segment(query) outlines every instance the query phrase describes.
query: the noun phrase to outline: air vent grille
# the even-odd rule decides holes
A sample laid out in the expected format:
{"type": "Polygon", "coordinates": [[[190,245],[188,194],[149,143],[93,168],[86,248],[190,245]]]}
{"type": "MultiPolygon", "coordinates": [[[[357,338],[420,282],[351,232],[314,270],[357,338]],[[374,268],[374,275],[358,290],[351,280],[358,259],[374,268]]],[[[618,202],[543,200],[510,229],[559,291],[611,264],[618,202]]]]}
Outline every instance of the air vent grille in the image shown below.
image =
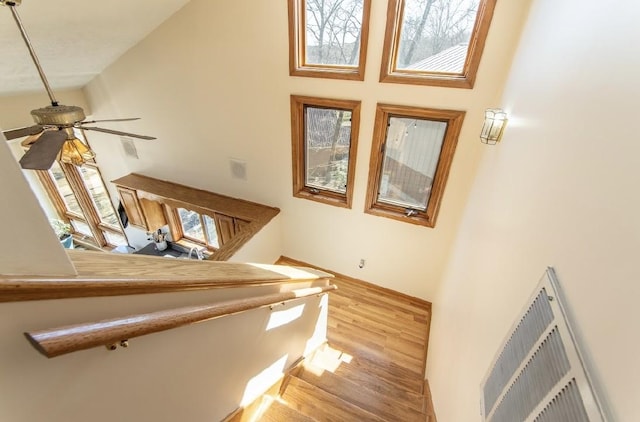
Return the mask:
{"type": "Polygon", "coordinates": [[[499,396],[535,343],[545,331],[553,319],[553,312],[550,306],[546,290],[542,289],[523,317],[512,335],[507,342],[495,365],[493,370],[485,385],[484,392],[485,414],[489,414],[499,396]]]}
{"type": "Polygon", "coordinates": [[[566,422],[581,422],[589,420],[579,389],[574,378],[552,399],[552,400],[542,412],[535,418],[534,422],[555,422],[559,421],[566,422]]]}
{"type": "Polygon", "coordinates": [[[602,422],[606,420],[586,368],[568,317],[567,306],[553,270],[549,267],[524,309],[522,316],[517,319],[498,352],[482,384],[482,406],[483,422],[602,422]]]}
{"type": "Polygon", "coordinates": [[[541,344],[519,375],[497,407],[491,420],[495,422],[503,422],[524,421],[529,414],[535,409],[538,404],[557,383],[568,373],[570,366],[561,338],[555,327],[541,344]]]}

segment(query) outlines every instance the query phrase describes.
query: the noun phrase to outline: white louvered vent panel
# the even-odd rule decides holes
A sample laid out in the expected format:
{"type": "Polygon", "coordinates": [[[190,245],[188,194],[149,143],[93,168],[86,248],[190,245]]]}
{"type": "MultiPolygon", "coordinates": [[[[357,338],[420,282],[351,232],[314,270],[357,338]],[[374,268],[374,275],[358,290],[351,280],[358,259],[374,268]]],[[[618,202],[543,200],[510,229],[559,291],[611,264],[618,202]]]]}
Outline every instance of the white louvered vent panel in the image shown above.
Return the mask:
{"type": "Polygon", "coordinates": [[[572,379],[552,400],[542,412],[535,418],[534,422],[580,422],[589,420],[584,404],[575,380],[572,379]]]}
{"type": "Polygon", "coordinates": [[[506,344],[496,363],[494,368],[484,387],[484,394],[485,414],[489,414],[503,390],[536,342],[548,327],[554,318],[549,302],[546,290],[542,289],[523,317],[506,344]]]}
{"type": "Polygon", "coordinates": [[[496,408],[491,421],[496,422],[503,422],[524,421],[529,414],[535,409],[538,404],[547,394],[562,378],[571,368],[559,334],[555,327],[541,344],[518,376],[496,408]]]}
{"type": "Polygon", "coordinates": [[[569,323],[566,318],[565,306],[553,269],[549,268],[526,306],[521,318],[517,320],[498,353],[482,385],[482,412],[484,422],[602,422],[606,421],[583,363],[569,323]]]}

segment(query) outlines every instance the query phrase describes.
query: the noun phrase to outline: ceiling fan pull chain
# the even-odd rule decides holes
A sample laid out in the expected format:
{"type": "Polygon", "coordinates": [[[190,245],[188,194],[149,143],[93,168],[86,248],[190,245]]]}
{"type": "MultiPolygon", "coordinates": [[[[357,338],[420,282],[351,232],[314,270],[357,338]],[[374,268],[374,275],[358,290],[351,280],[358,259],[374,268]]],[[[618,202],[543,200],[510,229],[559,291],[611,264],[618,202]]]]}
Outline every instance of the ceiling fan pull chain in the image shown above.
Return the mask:
{"type": "Polygon", "coordinates": [[[25,42],[42,81],[44,85],[49,97],[51,101],[52,106],[58,106],[59,104],[55,97],[53,92],[49,85],[49,84],[42,68],[38,58],[35,53],[35,52],[24,27],[17,11],[15,5],[8,2],[4,3],[10,8],[14,18],[20,30],[22,37],[25,42]]]}

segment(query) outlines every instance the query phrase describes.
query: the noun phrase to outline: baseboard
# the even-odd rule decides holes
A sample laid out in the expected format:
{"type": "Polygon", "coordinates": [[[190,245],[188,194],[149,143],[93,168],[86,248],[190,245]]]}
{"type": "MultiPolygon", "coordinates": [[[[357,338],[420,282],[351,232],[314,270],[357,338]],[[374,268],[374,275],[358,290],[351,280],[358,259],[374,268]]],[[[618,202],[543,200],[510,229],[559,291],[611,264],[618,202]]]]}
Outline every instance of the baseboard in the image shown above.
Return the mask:
{"type": "Polygon", "coordinates": [[[416,297],[384,287],[362,280],[358,279],[330,270],[311,264],[284,256],[282,256],[274,263],[281,265],[287,262],[286,266],[292,264],[296,266],[309,267],[328,273],[335,275],[335,276],[356,284],[359,284],[369,289],[380,291],[390,295],[393,295],[414,303],[418,306],[426,307],[430,312],[431,310],[432,303],[423,299],[416,297]]]}
{"type": "Polygon", "coordinates": [[[437,422],[435,411],[433,404],[432,397],[429,384],[427,379],[424,379],[423,394],[425,398],[425,403],[427,407],[424,412],[427,416],[426,421],[429,422],[437,422]]]}

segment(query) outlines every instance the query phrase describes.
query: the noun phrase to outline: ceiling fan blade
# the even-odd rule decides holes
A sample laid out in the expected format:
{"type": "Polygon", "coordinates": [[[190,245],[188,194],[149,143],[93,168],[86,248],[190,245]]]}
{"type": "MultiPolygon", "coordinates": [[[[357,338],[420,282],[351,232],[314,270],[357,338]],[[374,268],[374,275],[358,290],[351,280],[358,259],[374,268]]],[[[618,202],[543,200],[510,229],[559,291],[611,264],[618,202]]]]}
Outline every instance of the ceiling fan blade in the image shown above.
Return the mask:
{"type": "Polygon", "coordinates": [[[35,125],[33,126],[9,130],[3,132],[7,140],[10,140],[27,136],[35,135],[43,131],[43,127],[40,125],[35,125]]]}
{"type": "Polygon", "coordinates": [[[132,118],[112,119],[94,120],[88,121],[84,121],[80,122],[80,125],[85,124],[90,124],[104,122],[115,122],[130,121],[139,120],[140,118],[138,117],[136,118],[132,118]]]}
{"type": "Polygon", "coordinates": [[[140,135],[119,131],[110,129],[106,129],[97,127],[89,127],[81,126],[79,127],[85,130],[92,130],[105,133],[124,136],[131,137],[148,140],[153,140],[157,138],[149,136],[144,135],[140,135]]]}
{"type": "Polygon", "coordinates": [[[30,148],[24,156],[19,161],[23,169],[40,170],[45,170],[49,169],[55,160],[57,155],[67,138],[67,133],[59,130],[54,130],[50,131],[45,131],[36,142],[32,144],[30,148]]]}

